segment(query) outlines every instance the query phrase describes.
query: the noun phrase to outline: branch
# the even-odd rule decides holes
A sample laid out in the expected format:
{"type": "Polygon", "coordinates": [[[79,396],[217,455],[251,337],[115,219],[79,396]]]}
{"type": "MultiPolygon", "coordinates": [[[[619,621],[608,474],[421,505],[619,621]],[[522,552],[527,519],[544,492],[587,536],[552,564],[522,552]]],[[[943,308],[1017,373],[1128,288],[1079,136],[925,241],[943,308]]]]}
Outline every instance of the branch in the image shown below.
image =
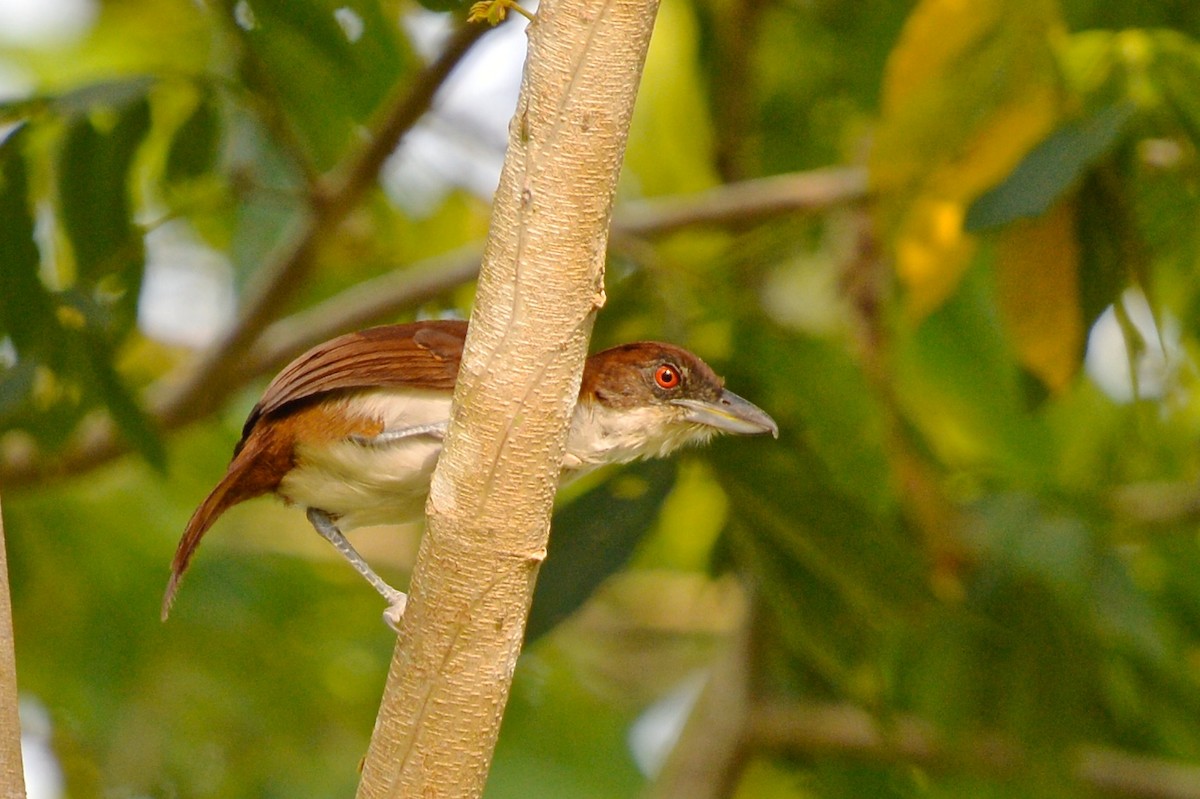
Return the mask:
{"type": "MultiPolygon", "coordinates": [[[[431,258],[359,284],[319,304],[271,325],[256,344],[245,362],[244,380],[273,372],[310,347],[338,334],[388,321],[477,278],[482,245],[471,244],[447,254],[431,258]]],[[[860,167],[834,167],[788,174],[716,187],[706,192],[627,203],[615,210],[611,236],[655,237],[693,226],[738,224],[784,214],[813,213],[864,200],[867,196],[866,173],[860,167]]]]}
{"type": "Polygon", "coordinates": [[[1136,526],[1158,528],[1185,525],[1193,525],[1200,516],[1200,485],[1193,481],[1177,482],[1142,482],[1119,487],[1113,491],[1108,505],[1117,519],[1136,526]]]}
{"type": "Polygon", "coordinates": [[[647,237],[664,235],[689,226],[704,224],[731,224],[752,222],[786,213],[809,213],[866,199],[868,192],[867,171],[862,167],[832,167],[818,170],[780,175],[723,185],[698,194],[631,202],[621,206],[614,222],[614,233],[647,237]]]}
{"type": "Polygon", "coordinates": [[[18,711],[19,699],[16,669],[11,600],[11,586],[8,573],[2,511],[0,513],[0,795],[5,799],[25,799],[25,791],[21,751],[21,730],[18,711]]]}
{"type": "MultiPolygon", "coordinates": [[[[748,745],[803,756],[839,756],[866,760],[911,763],[935,769],[956,768],[998,778],[1017,777],[1028,764],[1028,755],[1015,741],[997,736],[978,737],[949,746],[927,722],[913,716],[893,715],[885,726],[856,706],[833,704],[763,704],[752,710],[748,727],[748,745]]],[[[1071,775],[1088,789],[1133,799],[1200,799],[1200,766],[1133,754],[1107,747],[1089,745],[1077,747],[1071,761],[1071,775]]]]}
{"type": "Polygon", "coordinates": [[[245,381],[276,371],[309,348],[338,334],[393,320],[396,316],[437,298],[476,279],[483,247],[474,243],[450,253],[435,257],[358,284],[333,297],[275,323],[265,330],[248,355],[242,377],[245,381]]]}
{"type": "Polygon", "coordinates": [[[537,572],[546,550],[552,503],[595,310],[603,303],[603,270],[612,203],[639,81],[658,0],[544,0],[532,25],[525,74],[502,173],[444,449],[434,473],[427,509],[428,521],[411,582],[411,598],[402,625],[358,793],[360,799],[481,796],[523,636],[537,572]]]}
{"type": "MultiPolygon", "coordinates": [[[[329,189],[314,187],[310,212],[306,225],[279,251],[249,292],[249,297],[231,330],[182,377],[167,377],[150,393],[149,414],[160,429],[170,430],[203,417],[252,376],[242,367],[244,354],[284,306],[311,267],[320,242],[338,225],[372,185],[386,158],[432,103],[435,94],[472,45],[489,29],[484,25],[463,26],[450,38],[440,56],[409,83],[397,89],[399,95],[367,144],[329,189]]],[[[49,458],[23,445],[0,450],[0,482],[9,487],[85,472],[126,452],[128,448],[107,418],[85,424],[73,446],[60,456],[49,458]]]]}
{"type": "Polygon", "coordinates": [[[397,90],[401,93],[361,153],[345,169],[342,178],[333,180],[331,188],[314,187],[309,215],[303,227],[284,245],[253,286],[235,324],[183,379],[167,392],[155,414],[168,426],[182,419],[193,419],[214,408],[232,387],[228,376],[261,331],[278,315],[311,270],[320,244],[343,220],[373,184],[380,168],[403,136],[429,108],[438,89],[473,44],[487,31],[484,26],[463,26],[451,37],[441,55],[418,75],[414,81],[397,90]]]}
{"type": "Polygon", "coordinates": [[[713,669],[665,763],[651,786],[644,794],[645,799],[721,799],[734,794],[746,754],[745,729],[750,701],[751,668],[750,627],[744,619],[729,642],[726,653],[714,664],[713,669]]]}
{"type": "MultiPolygon", "coordinates": [[[[228,361],[217,382],[224,390],[211,392],[204,403],[194,402],[173,406],[172,395],[151,390],[150,415],[161,430],[170,431],[200,419],[233,391],[259,377],[273,373],[314,344],[351,330],[388,321],[469,282],[477,277],[481,245],[468,245],[452,253],[431,258],[358,285],[312,307],[269,325],[242,357],[228,361]]],[[[724,185],[701,193],[627,203],[616,211],[611,235],[654,237],[692,226],[739,224],[783,214],[815,213],[867,199],[867,187],[860,167],[833,167],[724,185]]],[[[105,419],[87,427],[69,450],[57,456],[47,456],[31,449],[11,448],[0,453],[0,484],[13,489],[51,478],[80,474],[125,453],[129,449],[105,419]]]]}

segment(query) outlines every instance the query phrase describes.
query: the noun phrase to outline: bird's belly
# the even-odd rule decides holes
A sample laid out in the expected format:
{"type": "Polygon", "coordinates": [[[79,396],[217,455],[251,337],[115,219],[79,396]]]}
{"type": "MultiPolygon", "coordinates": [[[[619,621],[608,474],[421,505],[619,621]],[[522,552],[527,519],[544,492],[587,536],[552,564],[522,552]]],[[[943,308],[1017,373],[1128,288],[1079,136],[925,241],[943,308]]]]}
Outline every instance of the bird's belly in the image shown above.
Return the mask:
{"type": "MultiPolygon", "coordinates": [[[[317,508],[338,517],[340,527],[345,530],[363,526],[414,521],[422,516],[432,473],[442,449],[441,438],[427,433],[386,443],[368,444],[342,439],[297,446],[295,465],[282,480],[277,490],[285,499],[305,507],[317,508]]],[[[347,411],[376,422],[386,430],[393,431],[445,421],[449,416],[450,394],[399,389],[376,389],[355,395],[347,404],[347,411]]]]}
{"type": "Polygon", "coordinates": [[[281,481],[278,492],[288,500],[301,506],[320,509],[337,517],[342,530],[378,524],[399,523],[417,520],[422,516],[433,470],[442,449],[442,442],[430,435],[377,446],[341,441],[320,447],[301,447],[297,453],[297,464],[281,481]]]}

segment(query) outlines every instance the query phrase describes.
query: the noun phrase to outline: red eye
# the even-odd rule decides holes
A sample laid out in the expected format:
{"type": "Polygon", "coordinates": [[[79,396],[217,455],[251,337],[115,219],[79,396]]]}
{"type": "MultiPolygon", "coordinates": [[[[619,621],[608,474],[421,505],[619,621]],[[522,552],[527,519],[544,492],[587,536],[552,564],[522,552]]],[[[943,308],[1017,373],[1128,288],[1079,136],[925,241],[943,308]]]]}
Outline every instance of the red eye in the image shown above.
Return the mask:
{"type": "Polygon", "coordinates": [[[680,374],[677,368],[669,364],[663,364],[658,367],[653,375],[658,386],[664,389],[674,389],[680,384],[681,380],[680,374]]]}

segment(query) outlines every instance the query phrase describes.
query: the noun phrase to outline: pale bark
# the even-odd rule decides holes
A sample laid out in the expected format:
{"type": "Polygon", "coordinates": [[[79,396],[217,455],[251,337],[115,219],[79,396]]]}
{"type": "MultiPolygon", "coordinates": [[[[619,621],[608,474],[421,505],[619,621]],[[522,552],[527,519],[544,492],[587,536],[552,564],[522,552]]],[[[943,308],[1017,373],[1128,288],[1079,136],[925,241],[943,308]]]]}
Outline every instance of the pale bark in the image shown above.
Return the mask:
{"type": "Polygon", "coordinates": [[[358,793],[364,799],[391,797],[478,797],[482,792],[518,655],[538,567],[544,555],[568,420],[574,404],[595,310],[603,303],[603,267],[612,203],[633,105],[658,0],[544,0],[531,30],[526,71],[500,183],[445,449],[433,479],[428,514],[405,616],[358,793]]]}
{"type": "Polygon", "coordinates": [[[5,799],[24,799],[25,795],[21,749],[21,739],[18,709],[19,697],[17,685],[10,585],[8,573],[2,509],[0,509],[0,795],[5,799]]]}

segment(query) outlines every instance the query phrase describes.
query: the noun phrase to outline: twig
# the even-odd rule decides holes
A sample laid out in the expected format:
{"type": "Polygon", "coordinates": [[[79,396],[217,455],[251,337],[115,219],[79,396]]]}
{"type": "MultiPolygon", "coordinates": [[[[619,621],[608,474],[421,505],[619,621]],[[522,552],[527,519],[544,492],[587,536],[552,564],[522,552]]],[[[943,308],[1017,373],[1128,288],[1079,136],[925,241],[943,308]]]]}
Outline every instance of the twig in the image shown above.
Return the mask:
{"type": "Polygon", "coordinates": [[[761,170],[753,167],[762,159],[751,159],[747,145],[756,138],[748,134],[755,122],[755,112],[761,100],[755,79],[759,71],[755,67],[754,51],[759,42],[760,24],[768,4],[763,0],[745,0],[735,3],[718,3],[702,6],[713,18],[706,27],[711,27],[713,74],[722,76],[711,84],[714,143],[714,164],[724,183],[738,182],[761,170]]]}
{"type": "Polygon", "coordinates": [[[731,224],[756,221],[785,213],[801,213],[821,210],[865,199],[868,193],[867,172],[863,167],[832,167],[824,169],[768,177],[721,186],[699,194],[626,203],[616,213],[613,232],[638,236],[661,236],[689,226],[704,224],[731,224]]]}
{"type": "Polygon", "coordinates": [[[305,310],[280,320],[266,329],[248,355],[244,376],[247,380],[276,370],[310,347],[338,334],[392,320],[399,314],[435,299],[475,279],[478,274],[482,248],[481,244],[470,244],[450,253],[425,260],[408,268],[397,269],[380,277],[365,281],[305,310]]]}
{"type": "Polygon", "coordinates": [[[21,730],[18,711],[19,699],[16,669],[11,600],[11,587],[7,564],[2,511],[0,513],[0,795],[7,799],[25,799],[25,791],[21,751],[21,730]]]}
{"type": "Polygon", "coordinates": [[[681,732],[659,774],[644,795],[644,799],[720,799],[732,795],[746,755],[745,728],[750,703],[750,626],[743,620],[729,642],[727,651],[716,663],[681,732]]]}
{"type": "Polygon", "coordinates": [[[1137,526],[1158,528],[1185,525],[1193,525],[1200,516],[1200,485],[1193,481],[1180,482],[1136,483],[1120,487],[1114,491],[1109,503],[1111,510],[1118,519],[1137,526]]]}
{"type": "Polygon", "coordinates": [[[314,187],[310,213],[303,226],[282,248],[253,286],[235,324],[183,379],[168,392],[156,414],[165,425],[172,426],[180,420],[195,418],[213,407],[230,389],[231,366],[240,360],[261,331],[275,318],[300,285],[313,265],[319,244],[336,228],[374,182],[380,168],[401,138],[430,106],[437,91],[468,50],[487,30],[482,26],[461,27],[450,39],[442,53],[411,82],[399,89],[400,94],[362,152],[346,168],[341,178],[333,180],[331,188],[314,187]]]}
{"type": "MultiPolygon", "coordinates": [[[[748,746],[806,756],[836,756],[866,760],[911,763],[934,769],[960,769],[998,778],[1011,778],[1029,763],[1028,753],[1014,740],[998,736],[979,736],[950,746],[928,722],[910,715],[893,716],[885,725],[863,710],[847,704],[760,704],[749,714],[748,746]]],[[[1082,745],[1075,748],[1070,767],[1073,778],[1090,789],[1132,799],[1200,799],[1200,766],[1129,753],[1106,746],[1082,745]]]]}
{"type": "MultiPolygon", "coordinates": [[[[165,432],[200,419],[236,389],[265,374],[273,372],[312,345],[348,330],[387,321],[476,278],[481,245],[473,244],[358,285],[311,308],[270,324],[242,357],[228,361],[218,382],[222,389],[209,392],[204,401],[172,406],[179,392],[150,391],[150,415],[165,432]]],[[[616,209],[612,232],[613,240],[623,237],[655,237],[690,226],[735,224],[782,214],[818,212],[866,199],[866,185],[860,168],[844,167],[790,174],[718,187],[702,193],[635,202],[616,209]]],[[[0,484],[12,489],[47,479],[80,474],[126,452],[128,448],[105,419],[91,422],[69,450],[54,458],[27,448],[12,448],[0,453],[0,484]]]]}

